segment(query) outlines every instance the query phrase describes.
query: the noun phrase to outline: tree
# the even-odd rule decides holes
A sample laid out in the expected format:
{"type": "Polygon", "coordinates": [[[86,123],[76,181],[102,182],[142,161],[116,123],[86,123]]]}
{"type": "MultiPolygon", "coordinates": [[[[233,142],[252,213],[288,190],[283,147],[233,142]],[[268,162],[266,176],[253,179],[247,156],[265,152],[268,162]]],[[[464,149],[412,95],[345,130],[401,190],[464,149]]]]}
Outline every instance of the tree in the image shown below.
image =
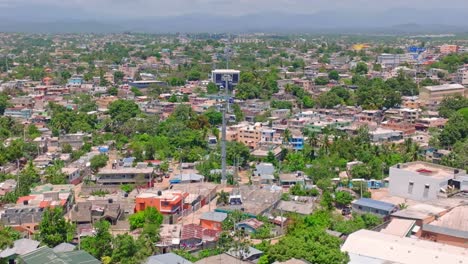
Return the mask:
{"type": "Polygon", "coordinates": [[[328,77],[331,80],[339,80],[340,77],[338,71],[334,70],[333,70],[329,72],[328,77]]]}
{"type": "Polygon", "coordinates": [[[228,193],[223,190],[220,190],[222,191],[217,194],[218,196],[217,204],[218,203],[224,205],[230,204],[229,203],[229,193],[228,193]]]}
{"type": "Polygon", "coordinates": [[[174,94],[173,94],[169,97],[168,102],[174,103],[178,102],[178,99],[176,95],[174,94]]]}
{"type": "Polygon", "coordinates": [[[105,167],[107,165],[108,157],[106,154],[98,154],[100,155],[93,156],[90,161],[90,168],[95,172],[97,172],[98,169],[101,168],[105,167]]]}
{"type": "Polygon", "coordinates": [[[123,72],[119,71],[115,71],[113,74],[114,79],[114,83],[120,83],[122,82],[124,77],[125,77],[125,74],[123,72]]]}
{"type": "Polygon", "coordinates": [[[158,226],[162,225],[163,218],[162,214],[154,207],[146,207],[145,210],[137,212],[129,217],[129,221],[131,230],[144,227],[145,223],[150,223],[155,224],[158,226]]]}
{"type": "Polygon", "coordinates": [[[48,166],[45,170],[44,176],[46,180],[47,183],[54,184],[63,184],[67,183],[67,176],[63,173],[61,169],[63,168],[63,162],[55,162],[52,166],[48,166]]]}
{"type": "MultiPolygon", "coordinates": [[[[3,250],[7,248],[11,248],[14,244],[14,241],[20,238],[20,233],[12,228],[8,226],[6,227],[4,226],[0,226],[0,250],[3,250]]],[[[1,259],[0,261],[1,263],[1,259]]]]}
{"type": "Polygon", "coordinates": [[[71,145],[69,143],[65,143],[60,147],[62,148],[62,152],[65,153],[72,153],[73,149],[71,145]]]}
{"type": "Polygon", "coordinates": [[[329,82],[328,78],[320,76],[320,77],[315,78],[314,82],[315,82],[316,85],[327,85],[329,82]]]}
{"type": "Polygon", "coordinates": [[[368,72],[368,68],[366,63],[362,62],[358,62],[354,70],[355,73],[358,74],[367,74],[368,72]]]}
{"type": "Polygon", "coordinates": [[[134,258],[138,250],[137,245],[133,237],[127,234],[118,234],[113,240],[112,263],[138,263],[134,258]]]}
{"type": "Polygon", "coordinates": [[[9,101],[9,98],[7,94],[5,93],[0,93],[0,115],[3,115],[6,108],[10,107],[11,105],[9,101]]]}
{"type": "Polygon", "coordinates": [[[30,193],[30,189],[32,185],[39,182],[40,181],[40,177],[31,160],[19,174],[18,179],[18,186],[15,190],[16,194],[19,196],[25,196],[29,194],[30,193]]]}
{"type": "Polygon", "coordinates": [[[352,202],[353,198],[353,196],[348,192],[344,191],[340,191],[335,193],[335,201],[338,205],[343,206],[347,206],[352,202]]]}
{"type": "Polygon", "coordinates": [[[463,108],[467,108],[468,106],[468,98],[462,97],[464,96],[456,95],[458,96],[453,96],[444,98],[441,103],[439,107],[439,114],[443,117],[448,118],[454,113],[463,108]]]}
{"type": "Polygon", "coordinates": [[[128,100],[119,99],[111,103],[108,108],[109,110],[109,114],[114,122],[121,124],[130,119],[137,116],[141,112],[138,106],[135,102],[128,100]]]}
{"type": "Polygon", "coordinates": [[[67,80],[71,78],[72,76],[72,74],[68,71],[62,71],[60,74],[60,75],[63,80],[67,80]]]}
{"type": "Polygon", "coordinates": [[[233,104],[232,107],[234,113],[236,117],[236,122],[240,122],[244,120],[245,117],[244,112],[243,112],[238,104],[233,104]]]}
{"type": "Polygon", "coordinates": [[[27,132],[28,138],[33,139],[34,139],[40,136],[41,134],[41,133],[37,127],[34,125],[32,124],[27,127],[27,132]]]}
{"type": "Polygon", "coordinates": [[[217,87],[215,83],[211,82],[207,85],[207,93],[210,94],[217,94],[219,92],[219,88],[217,87]]]}
{"type": "Polygon", "coordinates": [[[468,118],[462,114],[457,112],[452,114],[445,126],[442,132],[440,133],[439,138],[440,143],[444,146],[447,147],[454,145],[457,141],[461,141],[465,140],[468,136],[468,118]]]}
{"type": "Polygon", "coordinates": [[[54,247],[59,244],[65,242],[70,242],[73,238],[75,231],[75,226],[69,222],[63,217],[63,213],[61,208],[55,208],[53,209],[49,208],[44,211],[41,222],[39,224],[39,232],[37,238],[41,243],[46,245],[50,247],[54,247]]]}
{"type": "Polygon", "coordinates": [[[92,255],[98,259],[102,259],[103,257],[112,255],[112,236],[109,231],[110,223],[104,220],[95,223],[94,225],[95,235],[86,237],[82,239],[81,244],[81,248],[92,255]]]}
{"type": "Polygon", "coordinates": [[[200,80],[201,76],[201,72],[194,69],[192,69],[187,75],[187,79],[190,81],[196,81],[200,80]]]}
{"type": "Polygon", "coordinates": [[[118,94],[118,88],[114,86],[109,88],[108,87],[107,93],[112,96],[117,96],[118,94]]]}

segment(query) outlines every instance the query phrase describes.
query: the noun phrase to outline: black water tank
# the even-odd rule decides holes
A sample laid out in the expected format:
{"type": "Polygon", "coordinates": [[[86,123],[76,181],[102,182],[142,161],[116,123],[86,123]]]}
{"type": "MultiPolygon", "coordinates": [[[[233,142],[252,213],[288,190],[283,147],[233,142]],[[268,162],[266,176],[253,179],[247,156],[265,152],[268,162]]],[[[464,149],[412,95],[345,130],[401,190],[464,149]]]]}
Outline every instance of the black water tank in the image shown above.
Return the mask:
{"type": "Polygon", "coordinates": [[[111,198],[109,198],[108,201],[109,204],[112,204],[113,203],[113,199],[111,198]]]}

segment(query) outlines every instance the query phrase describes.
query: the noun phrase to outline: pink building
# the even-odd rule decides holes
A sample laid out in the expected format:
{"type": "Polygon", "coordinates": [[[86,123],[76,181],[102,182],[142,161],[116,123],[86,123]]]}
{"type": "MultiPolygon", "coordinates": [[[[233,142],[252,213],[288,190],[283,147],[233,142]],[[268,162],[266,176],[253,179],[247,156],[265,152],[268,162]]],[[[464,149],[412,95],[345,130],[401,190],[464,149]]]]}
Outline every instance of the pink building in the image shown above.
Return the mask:
{"type": "Polygon", "coordinates": [[[445,54],[455,53],[458,52],[458,46],[456,45],[451,45],[445,44],[441,46],[440,47],[440,53],[445,54]]]}

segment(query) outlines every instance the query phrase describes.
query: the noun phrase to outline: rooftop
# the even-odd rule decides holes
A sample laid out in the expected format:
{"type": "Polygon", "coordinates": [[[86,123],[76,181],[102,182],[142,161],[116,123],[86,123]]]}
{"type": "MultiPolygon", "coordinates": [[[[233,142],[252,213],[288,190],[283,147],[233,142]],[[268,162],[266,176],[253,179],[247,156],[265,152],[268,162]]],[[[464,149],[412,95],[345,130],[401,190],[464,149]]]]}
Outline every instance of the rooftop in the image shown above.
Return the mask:
{"type": "Polygon", "coordinates": [[[426,218],[431,216],[440,214],[447,210],[446,208],[436,206],[428,204],[421,203],[419,204],[413,205],[408,207],[408,208],[398,211],[392,214],[392,216],[403,218],[418,220],[422,220],[426,218]]]}
{"type": "Polygon", "coordinates": [[[369,207],[386,211],[392,211],[395,207],[395,205],[390,203],[380,201],[371,199],[369,198],[361,198],[361,199],[354,201],[353,204],[354,204],[362,206],[369,207]]]}
{"type": "Polygon", "coordinates": [[[468,239],[468,204],[463,206],[455,207],[447,213],[437,219],[429,224],[425,224],[422,230],[438,233],[444,234],[452,236],[457,237],[468,239]]]}
{"type": "Polygon", "coordinates": [[[450,90],[461,89],[465,89],[465,87],[463,85],[459,84],[442,84],[444,85],[429,86],[425,86],[425,90],[426,89],[430,91],[439,91],[450,90]]]}
{"type": "Polygon", "coordinates": [[[205,220],[217,222],[221,222],[225,220],[227,217],[227,213],[217,212],[204,212],[200,218],[200,220],[205,220]]]}
{"type": "Polygon", "coordinates": [[[468,249],[439,243],[396,236],[368,230],[360,230],[350,235],[342,247],[342,251],[368,257],[385,260],[391,262],[406,264],[422,263],[429,264],[455,264],[468,263],[468,249]]]}
{"type": "Polygon", "coordinates": [[[465,174],[465,171],[454,168],[444,166],[426,162],[418,161],[412,162],[402,164],[398,164],[392,167],[398,169],[408,171],[422,175],[430,177],[440,178],[442,179],[449,178],[453,178],[455,174],[462,176],[461,175],[465,174]]]}
{"type": "Polygon", "coordinates": [[[393,235],[401,237],[405,237],[412,229],[414,226],[416,221],[415,220],[411,220],[394,218],[391,221],[385,228],[380,231],[382,233],[393,235]]]}

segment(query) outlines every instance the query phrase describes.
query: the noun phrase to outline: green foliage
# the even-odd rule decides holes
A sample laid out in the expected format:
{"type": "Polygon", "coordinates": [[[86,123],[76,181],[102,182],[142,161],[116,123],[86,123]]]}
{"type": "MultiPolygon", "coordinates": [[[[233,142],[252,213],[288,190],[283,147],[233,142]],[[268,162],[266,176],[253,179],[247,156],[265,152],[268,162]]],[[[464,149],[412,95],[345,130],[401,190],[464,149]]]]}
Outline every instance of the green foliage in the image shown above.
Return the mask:
{"type": "Polygon", "coordinates": [[[116,87],[111,87],[107,89],[107,92],[109,95],[116,96],[118,95],[118,88],[116,87]]]}
{"type": "Polygon", "coordinates": [[[115,71],[113,74],[114,79],[114,83],[120,83],[122,82],[124,77],[125,77],[125,74],[123,72],[119,71],[115,71]]]}
{"type": "Polygon", "coordinates": [[[456,142],[460,141],[464,141],[468,136],[468,118],[460,113],[457,112],[452,114],[441,133],[439,135],[439,141],[442,146],[448,147],[453,146],[456,142]]]}
{"type": "Polygon", "coordinates": [[[109,231],[110,223],[104,220],[94,223],[95,235],[93,236],[89,236],[82,239],[81,244],[81,248],[92,255],[98,259],[107,256],[111,256],[113,251],[112,248],[112,242],[113,238],[109,231]]]}
{"type": "Polygon", "coordinates": [[[207,88],[206,89],[208,94],[217,94],[219,92],[219,88],[217,87],[215,83],[211,82],[207,85],[207,88]]]}
{"type": "Polygon", "coordinates": [[[459,110],[463,108],[468,108],[468,98],[462,97],[464,96],[456,95],[458,96],[453,96],[444,98],[439,106],[439,115],[443,117],[448,118],[453,114],[459,110]]]}
{"type": "Polygon", "coordinates": [[[112,258],[112,263],[138,263],[135,258],[135,256],[138,251],[138,247],[135,240],[131,235],[125,234],[119,234],[114,238],[112,242],[113,246],[112,255],[111,260],[112,258]]]}
{"type": "Polygon", "coordinates": [[[272,108],[283,109],[292,109],[293,105],[292,102],[288,101],[272,100],[270,104],[270,105],[272,108]]]}
{"type": "Polygon", "coordinates": [[[128,100],[119,99],[111,103],[108,108],[109,110],[109,116],[110,114],[112,120],[118,124],[121,124],[128,120],[137,116],[141,112],[138,106],[135,102],[128,100]]]}
{"type": "Polygon", "coordinates": [[[401,103],[401,95],[399,91],[392,89],[390,85],[379,78],[375,78],[370,80],[364,79],[355,80],[358,84],[358,88],[356,92],[356,103],[361,106],[365,109],[378,109],[395,107],[401,103]]]}
{"type": "Polygon", "coordinates": [[[340,77],[338,71],[334,70],[333,70],[329,72],[328,77],[331,80],[339,80],[340,77]]]}
{"type": "Polygon", "coordinates": [[[350,204],[353,200],[354,199],[352,195],[348,192],[344,191],[339,191],[335,193],[335,201],[338,205],[342,206],[346,206],[350,204]]]}
{"type": "Polygon", "coordinates": [[[320,77],[315,78],[314,83],[317,85],[327,85],[329,82],[328,78],[320,76],[320,77]]]}
{"type": "Polygon", "coordinates": [[[468,170],[468,139],[463,140],[465,141],[460,141],[456,142],[453,146],[452,152],[449,155],[442,157],[441,164],[444,165],[456,168],[465,169],[463,170],[468,170]]]}
{"type": "Polygon", "coordinates": [[[20,233],[12,228],[8,226],[0,226],[0,250],[4,250],[4,249],[13,247],[14,241],[20,238],[20,233]]]}
{"type": "Polygon", "coordinates": [[[93,156],[90,161],[90,168],[95,172],[97,172],[98,169],[101,168],[105,167],[107,165],[108,157],[106,154],[98,154],[100,155],[93,156]]]}
{"type": "Polygon", "coordinates": [[[18,186],[15,190],[16,194],[19,196],[24,196],[29,195],[31,187],[40,181],[40,177],[37,171],[32,163],[32,161],[30,161],[23,170],[19,173],[18,178],[18,182],[17,186],[18,186]]]}
{"type": "Polygon", "coordinates": [[[147,207],[145,210],[137,212],[129,217],[129,221],[131,230],[133,230],[139,228],[143,228],[146,223],[149,223],[157,225],[158,227],[162,224],[163,218],[162,214],[154,207],[147,207]]]}
{"type": "Polygon", "coordinates": [[[47,183],[54,184],[64,184],[68,182],[67,176],[63,173],[61,169],[63,168],[63,162],[56,161],[53,165],[49,166],[45,169],[44,176],[47,183]]]}
{"type": "Polygon", "coordinates": [[[295,223],[288,230],[287,235],[281,238],[277,244],[264,246],[265,253],[262,259],[262,263],[272,263],[276,261],[285,261],[292,258],[303,259],[312,263],[336,264],[349,262],[349,258],[346,253],[340,251],[340,245],[341,243],[339,239],[329,235],[325,232],[322,225],[311,225],[307,224],[307,219],[304,223],[301,219],[295,219],[295,223]]]}
{"type": "Polygon", "coordinates": [[[304,186],[300,184],[296,184],[289,188],[289,192],[291,195],[300,196],[314,196],[314,197],[319,195],[319,191],[316,189],[308,189],[304,187],[304,186]]]}
{"type": "Polygon", "coordinates": [[[50,247],[54,247],[61,243],[65,242],[69,242],[73,239],[75,231],[75,226],[64,218],[62,210],[59,208],[50,209],[50,208],[44,211],[41,222],[39,224],[39,232],[37,238],[41,243],[50,247]]]}
{"type": "Polygon", "coordinates": [[[368,68],[366,63],[362,62],[358,62],[355,68],[354,67],[354,72],[357,74],[363,75],[361,74],[367,74],[368,72],[368,68]]]}
{"type": "Polygon", "coordinates": [[[121,186],[121,190],[127,193],[130,193],[134,188],[134,186],[127,184],[125,184],[121,186]]]}

